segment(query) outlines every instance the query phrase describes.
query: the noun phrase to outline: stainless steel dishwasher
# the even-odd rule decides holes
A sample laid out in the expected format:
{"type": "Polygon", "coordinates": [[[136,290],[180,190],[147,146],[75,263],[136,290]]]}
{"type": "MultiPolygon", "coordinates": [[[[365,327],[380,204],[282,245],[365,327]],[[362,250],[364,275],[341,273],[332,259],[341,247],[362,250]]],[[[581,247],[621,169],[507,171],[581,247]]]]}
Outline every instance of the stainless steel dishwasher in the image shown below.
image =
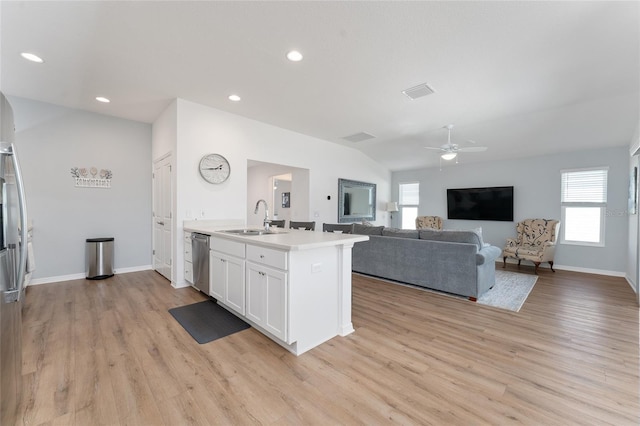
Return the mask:
{"type": "Polygon", "coordinates": [[[208,296],[210,287],[209,280],[209,235],[197,233],[192,233],[191,237],[192,243],[193,280],[194,286],[203,293],[208,296]]]}

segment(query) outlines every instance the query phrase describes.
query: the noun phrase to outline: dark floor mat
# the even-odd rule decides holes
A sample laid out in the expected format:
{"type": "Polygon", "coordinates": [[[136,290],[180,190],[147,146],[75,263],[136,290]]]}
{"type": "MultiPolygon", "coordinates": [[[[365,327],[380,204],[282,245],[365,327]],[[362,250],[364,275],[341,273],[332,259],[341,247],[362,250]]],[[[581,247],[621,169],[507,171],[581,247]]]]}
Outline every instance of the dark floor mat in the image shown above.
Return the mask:
{"type": "Polygon", "coordinates": [[[206,301],[175,308],[169,309],[169,312],[199,344],[203,344],[232,334],[250,327],[250,325],[220,306],[214,300],[206,300],[206,301]]]}

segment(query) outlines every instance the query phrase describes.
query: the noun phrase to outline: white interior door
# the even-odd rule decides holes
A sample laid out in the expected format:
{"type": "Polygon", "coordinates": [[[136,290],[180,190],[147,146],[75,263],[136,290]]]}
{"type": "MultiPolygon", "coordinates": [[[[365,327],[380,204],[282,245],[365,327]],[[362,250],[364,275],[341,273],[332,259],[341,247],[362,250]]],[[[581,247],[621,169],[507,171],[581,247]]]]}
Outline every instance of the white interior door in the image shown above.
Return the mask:
{"type": "Polygon", "coordinates": [[[153,266],[155,270],[171,281],[172,252],[171,249],[172,212],[171,208],[172,204],[171,156],[169,155],[154,163],[153,182],[153,225],[154,229],[153,234],[153,266]]]}

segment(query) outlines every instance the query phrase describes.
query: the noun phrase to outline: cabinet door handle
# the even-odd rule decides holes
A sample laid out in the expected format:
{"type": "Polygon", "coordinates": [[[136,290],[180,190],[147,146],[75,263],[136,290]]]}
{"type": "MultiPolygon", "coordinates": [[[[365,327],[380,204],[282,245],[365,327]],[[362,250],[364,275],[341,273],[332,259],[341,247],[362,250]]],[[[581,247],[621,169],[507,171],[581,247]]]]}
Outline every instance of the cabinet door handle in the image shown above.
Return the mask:
{"type": "Polygon", "coordinates": [[[263,259],[264,259],[264,255],[260,255],[260,258],[263,259]]]}
{"type": "Polygon", "coordinates": [[[162,225],[163,227],[164,223],[165,222],[157,222],[158,225],[162,225]]]}

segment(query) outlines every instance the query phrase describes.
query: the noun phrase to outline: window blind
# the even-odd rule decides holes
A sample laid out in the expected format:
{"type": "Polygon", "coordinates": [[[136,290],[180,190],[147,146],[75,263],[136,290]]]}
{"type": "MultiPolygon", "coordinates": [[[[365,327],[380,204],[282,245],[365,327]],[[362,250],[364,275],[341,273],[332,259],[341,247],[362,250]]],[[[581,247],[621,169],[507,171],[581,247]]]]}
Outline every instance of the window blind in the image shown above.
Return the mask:
{"type": "Polygon", "coordinates": [[[561,202],[566,203],[607,203],[607,182],[608,168],[600,168],[598,169],[568,170],[562,171],[561,178],[561,202]]]}
{"type": "Polygon", "coordinates": [[[399,184],[399,203],[402,205],[419,205],[419,183],[408,183],[404,184],[399,184]]]}

